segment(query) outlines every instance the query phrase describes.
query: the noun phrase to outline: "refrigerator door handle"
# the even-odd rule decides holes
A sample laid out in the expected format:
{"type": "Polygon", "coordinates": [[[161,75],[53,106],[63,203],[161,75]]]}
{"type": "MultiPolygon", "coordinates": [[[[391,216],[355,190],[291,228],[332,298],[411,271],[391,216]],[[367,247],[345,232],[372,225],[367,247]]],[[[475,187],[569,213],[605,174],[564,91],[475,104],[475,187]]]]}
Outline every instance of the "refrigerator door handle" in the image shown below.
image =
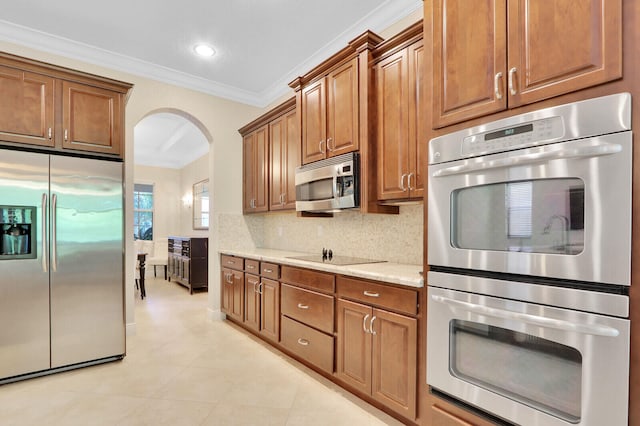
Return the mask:
{"type": "Polygon", "coordinates": [[[42,243],[42,268],[44,273],[48,272],[47,238],[47,222],[48,224],[47,215],[47,200],[48,198],[46,193],[42,193],[42,233],[41,237],[42,243]]]}
{"type": "Polygon", "coordinates": [[[51,204],[51,243],[51,267],[53,272],[57,272],[57,237],[56,233],[57,229],[57,195],[53,193],[51,204]]]}

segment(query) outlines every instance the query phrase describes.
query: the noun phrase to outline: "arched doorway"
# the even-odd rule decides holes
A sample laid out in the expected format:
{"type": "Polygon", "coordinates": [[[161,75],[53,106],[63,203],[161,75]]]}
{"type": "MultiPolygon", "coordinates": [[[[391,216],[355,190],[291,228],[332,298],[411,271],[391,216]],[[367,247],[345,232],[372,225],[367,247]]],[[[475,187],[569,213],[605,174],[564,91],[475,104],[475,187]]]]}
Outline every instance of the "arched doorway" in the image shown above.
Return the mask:
{"type": "Polygon", "coordinates": [[[134,127],[133,172],[133,233],[135,250],[149,253],[146,277],[154,276],[156,265],[163,269],[167,262],[167,237],[183,235],[208,237],[208,228],[202,225],[201,215],[206,214],[208,219],[209,203],[208,192],[203,199],[202,188],[209,188],[211,134],[199,120],[184,111],[166,108],[152,111],[145,115],[134,127]],[[196,227],[195,216],[200,218],[200,225],[196,227]]]}

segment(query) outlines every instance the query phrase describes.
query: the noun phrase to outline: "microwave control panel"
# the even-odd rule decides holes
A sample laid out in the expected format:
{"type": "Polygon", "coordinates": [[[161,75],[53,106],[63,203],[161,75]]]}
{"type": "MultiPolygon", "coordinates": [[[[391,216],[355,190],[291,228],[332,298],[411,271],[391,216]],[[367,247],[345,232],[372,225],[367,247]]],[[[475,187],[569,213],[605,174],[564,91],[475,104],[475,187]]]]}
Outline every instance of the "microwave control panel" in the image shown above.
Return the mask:
{"type": "Polygon", "coordinates": [[[549,143],[562,137],[564,133],[564,128],[562,118],[558,116],[538,120],[524,123],[505,128],[469,135],[464,138],[462,144],[462,155],[465,157],[477,156],[497,152],[508,151],[538,145],[549,143]]]}

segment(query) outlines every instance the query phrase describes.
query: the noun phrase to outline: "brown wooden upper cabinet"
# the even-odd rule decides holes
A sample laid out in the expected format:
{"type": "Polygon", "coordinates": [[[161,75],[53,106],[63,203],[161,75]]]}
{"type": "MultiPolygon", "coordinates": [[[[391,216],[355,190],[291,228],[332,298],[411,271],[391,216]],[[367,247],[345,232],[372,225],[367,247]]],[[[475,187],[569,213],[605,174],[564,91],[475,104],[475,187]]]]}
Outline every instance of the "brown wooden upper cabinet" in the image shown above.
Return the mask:
{"type": "Polygon", "coordinates": [[[54,125],[54,79],[50,77],[0,65],[0,123],[0,139],[11,142],[39,145],[53,147],[54,143],[53,135],[54,125]]]}
{"type": "Polygon", "coordinates": [[[52,148],[56,150],[68,150],[104,154],[121,157],[123,153],[124,125],[124,112],[126,96],[132,86],[130,84],[86,74],[0,52],[0,137],[0,141],[13,144],[26,144],[52,148]]]}
{"type": "Polygon", "coordinates": [[[356,58],[346,63],[302,89],[302,163],[305,164],[322,159],[358,150],[359,145],[358,138],[358,63],[356,58]]]}
{"type": "Polygon", "coordinates": [[[243,209],[243,213],[251,213],[264,212],[268,210],[268,135],[269,128],[267,124],[263,126],[243,137],[243,192],[244,196],[243,209]]]}
{"type": "Polygon", "coordinates": [[[295,209],[295,168],[300,165],[300,146],[298,116],[296,110],[296,98],[291,98],[238,130],[243,137],[243,214],[266,212],[272,210],[295,209]]]}
{"type": "Polygon", "coordinates": [[[419,36],[419,40],[384,58],[375,65],[374,71],[376,84],[377,120],[376,140],[377,144],[377,192],[378,200],[421,199],[424,195],[425,180],[422,174],[422,168],[427,162],[427,141],[424,102],[425,97],[423,72],[425,53],[422,37],[421,23],[411,30],[419,36]]]}
{"type": "Polygon", "coordinates": [[[434,0],[429,8],[425,2],[425,19],[433,18],[433,127],[437,128],[469,119],[520,106],[603,83],[622,77],[622,0],[556,0],[552,2],[544,0],[434,0]]]}
{"type": "Polygon", "coordinates": [[[122,150],[121,112],[123,108],[123,101],[119,94],[111,91],[82,84],[64,81],[62,85],[63,91],[63,138],[62,147],[72,149],[95,152],[108,153],[119,155],[122,150]]]}
{"type": "Polygon", "coordinates": [[[298,134],[297,113],[295,108],[269,123],[269,157],[270,165],[269,184],[270,192],[269,211],[295,209],[296,194],[295,189],[295,168],[300,165],[300,140],[298,134]]]}

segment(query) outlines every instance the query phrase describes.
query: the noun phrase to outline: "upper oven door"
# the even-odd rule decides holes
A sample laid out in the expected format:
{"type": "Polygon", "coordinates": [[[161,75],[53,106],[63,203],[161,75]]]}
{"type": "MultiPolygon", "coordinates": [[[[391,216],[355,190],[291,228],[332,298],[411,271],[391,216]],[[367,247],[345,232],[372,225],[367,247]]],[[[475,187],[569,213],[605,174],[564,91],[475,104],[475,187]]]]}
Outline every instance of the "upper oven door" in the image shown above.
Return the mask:
{"type": "Polygon", "coordinates": [[[630,285],[632,133],[628,131],[619,133],[541,146],[434,165],[429,166],[428,229],[428,263],[432,265],[624,285],[630,285]]]}

